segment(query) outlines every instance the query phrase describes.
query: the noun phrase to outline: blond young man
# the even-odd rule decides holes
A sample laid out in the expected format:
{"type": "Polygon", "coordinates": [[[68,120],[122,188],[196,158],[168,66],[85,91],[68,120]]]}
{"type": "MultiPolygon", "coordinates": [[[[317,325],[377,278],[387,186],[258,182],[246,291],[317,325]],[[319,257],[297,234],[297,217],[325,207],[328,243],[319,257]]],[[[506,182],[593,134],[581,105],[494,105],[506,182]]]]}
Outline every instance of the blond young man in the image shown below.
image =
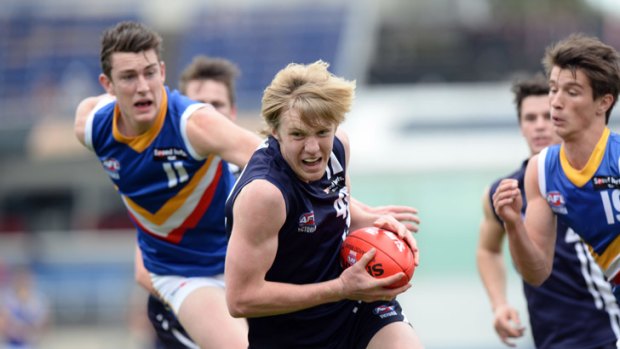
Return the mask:
{"type": "Polygon", "coordinates": [[[348,138],[338,128],[353,101],[354,83],[335,76],[328,71],[326,63],[319,61],[308,65],[291,64],[278,73],[263,95],[262,115],[268,126],[268,138],[252,157],[235,186],[227,202],[227,230],[231,234],[226,265],[227,303],[232,316],[248,318],[250,348],[422,348],[421,344],[411,325],[407,322],[395,297],[408,289],[410,285],[389,289],[385,287],[402,278],[402,273],[383,279],[373,279],[364,268],[374,255],[373,249],[353,266],[343,271],[338,258],[343,236],[348,232],[362,227],[374,225],[396,232],[412,247],[418,263],[418,253],[415,239],[405,225],[391,216],[377,214],[349,204],[350,190],[347,169],[349,154],[348,138]]]}

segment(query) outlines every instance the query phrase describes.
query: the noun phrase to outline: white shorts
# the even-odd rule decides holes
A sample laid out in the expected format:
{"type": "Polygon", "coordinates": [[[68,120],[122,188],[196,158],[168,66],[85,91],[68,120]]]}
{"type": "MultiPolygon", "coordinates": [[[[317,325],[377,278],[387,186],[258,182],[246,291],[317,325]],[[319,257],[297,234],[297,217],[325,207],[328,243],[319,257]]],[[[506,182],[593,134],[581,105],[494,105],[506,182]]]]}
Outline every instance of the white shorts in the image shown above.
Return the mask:
{"type": "Polygon", "coordinates": [[[172,276],[168,275],[162,276],[151,273],[151,280],[154,288],[157,292],[160,298],[171,307],[175,314],[177,315],[182,303],[187,297],[191,293],[195,290],[202,287],[213,287],[224,288],[225,286],[223,274],[216,275],[211,277],[194,277],[172,276]]]}

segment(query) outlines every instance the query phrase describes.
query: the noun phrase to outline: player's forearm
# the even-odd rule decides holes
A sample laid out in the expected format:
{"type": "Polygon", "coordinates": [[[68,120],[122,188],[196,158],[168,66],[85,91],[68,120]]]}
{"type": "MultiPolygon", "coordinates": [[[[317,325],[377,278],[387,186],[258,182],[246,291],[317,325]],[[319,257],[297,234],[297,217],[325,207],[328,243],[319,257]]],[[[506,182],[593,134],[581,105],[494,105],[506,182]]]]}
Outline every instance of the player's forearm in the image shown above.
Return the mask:
{"type": "Polygon", "coordinates": [[[505,268],[502,255],[485,250],[479,249],[477,253],[477,263],[480,276],[490,301],[492,309],[495,309],[499,306],[507,303],[506,294],[506,277],[505,268]]]}
{"type": "Polygon", "coordinates": [[[364,204],[356,200],[353,200],[350,205],[351,222],[350,224],[349,231],[355,231],[355,230],[371,226],[373,226],[373,223],[382,215],[364,209],[364,204]]]}
{"type": "Polygon", "coordinates": [[[524,225],[521,221],[511,224],[505,224],[509,242],[509,247],[513,261],[517,269],[521,275],[524,281],[534,286],[540,286],[550,275],[552,267],[552,260],[553,256],[545,256],[541,249],[538,248],[529,237],[524,225]]]}
{"type": "Polygon", "coordinates": [[[297,311],[323,304],[343,300],[341,280],[336,279],[325,282],[312,284],[300,285],[286,283],[268,282],[264,282],[260,287],[251,287],[247,286],[242,289],[232,289],[228,286],[227,293],[228,308],[233,317],[242,317],[247,318],[269,316],[288,313],[297,311]]]}

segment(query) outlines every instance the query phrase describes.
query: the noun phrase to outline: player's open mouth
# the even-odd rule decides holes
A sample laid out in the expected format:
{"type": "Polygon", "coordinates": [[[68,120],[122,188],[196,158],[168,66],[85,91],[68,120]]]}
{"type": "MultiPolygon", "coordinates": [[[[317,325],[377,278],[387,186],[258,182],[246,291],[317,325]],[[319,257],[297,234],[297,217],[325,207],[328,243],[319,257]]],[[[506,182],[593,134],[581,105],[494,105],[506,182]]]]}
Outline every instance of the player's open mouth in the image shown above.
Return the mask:
{"type": "Polygon", "coordinates": [[[135,103],[134,106],[138,108],[144,108],[149,107],[153,104],[152,101],[140,101],[135,103]]]}
{"type": "Polygon", "coordinates": [[[321,158],[317,158],[315,159],[305,159],[301,161],[306,165],[311,166],[313,166],[319,164],[321,160],[321,158]]]}

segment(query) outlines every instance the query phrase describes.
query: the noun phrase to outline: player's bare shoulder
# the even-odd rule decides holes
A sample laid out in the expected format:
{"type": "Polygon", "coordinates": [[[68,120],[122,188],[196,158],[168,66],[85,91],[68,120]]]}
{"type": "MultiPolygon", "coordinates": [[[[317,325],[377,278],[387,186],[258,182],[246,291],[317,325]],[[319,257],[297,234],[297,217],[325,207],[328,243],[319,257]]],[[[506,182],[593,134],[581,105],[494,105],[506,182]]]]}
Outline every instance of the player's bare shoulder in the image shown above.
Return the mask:
{"type": "Polygon", "coordinates": [[[85,133],[84,135],[87,120],[89,116],[99,107],[103,105],[112,102],[116,98],[108,94],[103,94],[96,96],[88,97],[82,100],[78,105],[76,109],[75,115],[74,128],[74,133],[79,141],[85,146],[85,133]]]}
{"type": "Polygon", "coordinates": [[[269,181],[262,179],[254,179],[247,184],[241,191],[239,195],[239,199],[247,199],[254,207],[255,197],[260,197],[264,204],[261,208],[268,208],[268,212],[276,208],[284,207],[284,197],[281,189],[269,181]]]}
{"type": "MultiPolygon", "coordinates": [[[[541,196],[539,177],[539,161],[542,160],[544,161],[544,158],[541,158],[541,152],[531,157],[526,168],[525,177],[524,179],[525,183],[525,189],[528,200],[541,196]]],[[[544,171],[544,166],[540,170],[544,171]]],[[[544,151],[543,154],[547,154],[544,151]]]]}

